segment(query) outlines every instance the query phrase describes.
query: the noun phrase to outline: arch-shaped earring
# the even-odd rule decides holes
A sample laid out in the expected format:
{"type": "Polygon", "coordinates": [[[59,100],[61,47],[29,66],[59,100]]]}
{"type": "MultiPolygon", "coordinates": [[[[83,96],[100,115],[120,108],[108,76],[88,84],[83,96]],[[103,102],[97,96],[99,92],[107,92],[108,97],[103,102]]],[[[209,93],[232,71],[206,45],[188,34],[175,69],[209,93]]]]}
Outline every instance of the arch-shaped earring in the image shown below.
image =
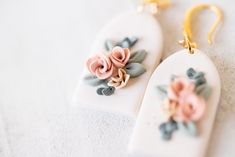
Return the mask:
{"type": "Polygon", "coordinates": [[[163,38],[161,29],[156,17],[152,14],[156,14],[158,10],[170,5],[170,0],[142,0],[141,7],[139,8],[139,12],[135,10],[125,12],[115,18],[102,29],[93,45],[91,51],[91,55],[83,66],[86,66],[77,86],[74,97],[73,105],[114,113],[120,113],[135,118],[139,110],[145,90],[152,73],[159,64],[161,60],[162,56],[163,38]]]}
{"type": "Polygon", "coordinates": [[[196,44],[192,39],[191,26],[192,16],[197,12],[204,9],[210,9],[217,14],[217,19],[208,36],[208,42],[212,43],[212,35],[222,18],[222,12],[217,6],[209,4],[201,4],[203,5],[194,6],[187,12],[184,24],[184,40],[180,42],[185,49],[175,53],[166,59],[157,67],[148,84],[137,121],[129,147],[130,152],[141,152],[144,154],[150,154],[153,156],[175,156],[175,155],[183,157],[203,157],[205,153],[212,128],[216,112],[220,97],[221,84],[219,74],[214,64],[206,54],[196,48],[196,44]],[[189,136],[180,133],[184,130],[189,136]]]}

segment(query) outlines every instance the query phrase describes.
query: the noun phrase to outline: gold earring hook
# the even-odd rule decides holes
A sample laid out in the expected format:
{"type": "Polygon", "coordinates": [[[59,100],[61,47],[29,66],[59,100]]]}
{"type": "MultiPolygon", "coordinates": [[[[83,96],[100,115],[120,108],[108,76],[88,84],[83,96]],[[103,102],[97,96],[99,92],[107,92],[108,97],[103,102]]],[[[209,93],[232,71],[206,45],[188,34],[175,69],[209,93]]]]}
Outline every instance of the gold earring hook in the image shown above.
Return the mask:
{"type": "Polygon", "coordinates": [[[203,4],[192,7],[186,14],[186,16],[184,24],[184,40],[179,41],[180,44],[185,48],[189,49],[189,51],[191,54],[194,53],[192,49],[197,47],[197,45],[196,43],[192,41],[192,33],[191,29],[192,27],[191,23],[192,17],[194,13],[202,10],[209,9],[216,13],[217,17],[216,21],[215,22],[212,27],[212,28],[208,34],[208,43],[211,44],[212,44],[212,37],[217,28],[219,24],[222,20],[222,12],[217,6],[210,4],[203,4]]]}
{"type": "Polygon", "coordinates": [[[150,6],[150,11],[152,14],[156,14],[157,13],[159,8],[164,9],[170,6],[171,4],[171,0],[141,0],[141,2],[140,6],[136,9],[141,12],[142,11],[143,11],[145,6],[150,6]]]}

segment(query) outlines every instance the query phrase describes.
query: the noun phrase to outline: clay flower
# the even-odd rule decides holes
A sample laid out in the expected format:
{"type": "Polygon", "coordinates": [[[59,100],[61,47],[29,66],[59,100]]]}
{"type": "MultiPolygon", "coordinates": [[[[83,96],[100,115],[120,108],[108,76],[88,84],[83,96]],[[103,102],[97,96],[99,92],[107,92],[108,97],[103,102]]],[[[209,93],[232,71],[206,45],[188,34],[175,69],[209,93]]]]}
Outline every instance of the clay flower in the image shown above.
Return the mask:
{"type": "Polygon", "coordinates": [[[128,61],[130,57],[130,52],[128,48],[122,48],[118,46],[117,46],[113,48],[110,55],[110,58],[113,64],[118,68],[123,68],[126,64],[128,61]]]}
{"type": "Polygon", "coordinates": [[[183,129],[187,131],[190,135],[195,136],[198,134],[196,122],[200,121],[204,114],[206,109],[206,101],[210,93],[210,86],[207,85],[207,82],[203,72],[199,72],[194,70],[193,68],[189,68],[186,73],[186,77],[181,76],[175,77],[171,82],[169,86],[163,85],[158,86],[158,92],[161,92],[161,97],[163,100],[163,110],[166,116],[167,121],[160,124],[159,128],[161,133],[162,138],[165,140],[170,140],[172,136],[173,132],[179,129],[183,129]]]}
{"type": "Polygon", "coordinates": [[[95,55],[97,56],[91,57],[91,58],[87,60],[86,65],[88,69],[91,73],[95,75],[100,79],[106,79],[110,77],[113,73],[113,65],[110,59],[110,58],[105,55],[101,53],[99,54],[95,55]]]}
{"type": "Polygon", "coordinates": [[[177,117],[178,102],[173,100],[167,99],[163,102],[163,109],[166,114],[168,118],[172,118],[171,117],[176,119],[177,117]]]}
{"type": "Polygon", "coordinates": [[[196,95],[197,94],[191,93],[185,93],[184,95],[183,93],[179,99],[179,103],[178,114],[181,120],[186,121],[184,122],[193,121],[197,121],[201,119],[203,115],[205,110],[206,104],[205,100],[201,97],[196,95]]]}
{"type": "Polygon", "coordinates": [[[129,80],[130,76],[130,75],[127,74],[125,70],[120,68],[119,70],[118,68],[118,72],[117,76],[113,77],[110,78],[112,79],[108,82],[108,86],[115,87],[117,89],[118,89],[122,88],[126,86],[129,80]]]}
{"type": "Polygon", "coordinates": [[[170,85],[168,89],[168,95],[169,99],[173,100],[178,101],[179,97],[180,97],[181,93],[190,93],[194,92],[195,88],[195,86],[193,82],[184,77],[178,77],[174,79],[170,85]]]}

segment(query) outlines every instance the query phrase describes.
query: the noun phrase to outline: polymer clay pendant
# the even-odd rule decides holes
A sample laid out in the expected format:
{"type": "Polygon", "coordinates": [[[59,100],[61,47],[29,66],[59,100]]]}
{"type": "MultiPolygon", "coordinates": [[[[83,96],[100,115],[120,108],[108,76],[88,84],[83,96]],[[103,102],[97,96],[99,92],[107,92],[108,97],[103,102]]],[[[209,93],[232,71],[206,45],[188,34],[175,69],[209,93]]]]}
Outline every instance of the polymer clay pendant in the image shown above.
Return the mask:
{"type": "MultiPolygon", "coordinates": [[[[145,95],[143,100],[141,109],[138,116],[136,125],[129,146],[129,151],[134,154],[141,154],[153,156],[178,157],[202,157],[205,155],[215,116],[220,97],[221,84],[219,74],[215,66],[209,57],[203,52],[197,49],[196,48],[196,44],[191,41],[192,38],[188,23],[191,19],[191,15],[194,11],[208,8],[215,10],[218,15],[217,23],[213,26],[212,34],[216,26],[221,19],[221,12],[215,5],[203,5],[195,6],[188,12],[185,25],[185,39],[181,42],[186,49],[176,52],[165,60],[157,67],[148,84],[145,95]]],[[[211,39],[209,35],[209,41],[211,39]]]]}
{"type": "Polygon", "coordinates": [[[130,11],[122,14],[115,18],[101,31],[92,47],[90,56],[84,64],[84,72],[80,78],[75,95],[75,105],[96,109],[104,111],[124,114],[130,116],[135,116],[139,108],[149,79],[153,71],[159,63],[162,56],[162,45],[163,41],[162,36],[162,32],[158,23],[154,16],[150,13],[146,12],[142,12],[130,11]]]}

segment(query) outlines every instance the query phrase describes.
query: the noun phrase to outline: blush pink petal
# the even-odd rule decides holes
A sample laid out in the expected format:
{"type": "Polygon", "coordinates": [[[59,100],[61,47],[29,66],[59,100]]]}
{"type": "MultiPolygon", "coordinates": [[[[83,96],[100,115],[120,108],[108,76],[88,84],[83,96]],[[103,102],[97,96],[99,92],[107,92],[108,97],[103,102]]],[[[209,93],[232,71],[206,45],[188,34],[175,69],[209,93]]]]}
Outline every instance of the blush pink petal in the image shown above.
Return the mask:
{"type": "Polygon", "coordinates": [[[89,71],[94,74],[96,69],[96,67],[100,66],[100,63],[98,61],[98,57],[96,56],[94,57],[93,57],[89,59],[88,58],[87,64],[86,64],[89,71]]]}
{"type": "Polygon", "coordinates": [[[108,71],[104,73],[102,73],[98,70],[96,70],[96,76],[101,79],[105,79],[111,77],[113,73],[113,66],[112,66],[109,71],[108,71]]]}
{"type": "Polygon", "coordinates": [[[114,47],[112,51],[111,50],[110,58],[113,63],[116,67],[121,68],[125,66],[128,61],[130,57],[130,52],[128,48],[123,48],[116,46],[118,47],[114,47]]]}
{"type": "Polygon", "coordinates": [[[95,56],[90,58],[91,59],[88,59],[86,64],[87,68],[90,72],[98,77],[98,78],[103,79],[109,78],[112,75],[113,71],[113,66],[111,60],[110,62],[110,58],[105,55],[101,53],[95,56]]]}
{"type": "Polygon", "coordinates": [[[123,49],[124,48],[118,47],[114,47],[112,51],[113,53],[113,57],[118,60],[123,61],[123,60],[125,57],[125,53],[123,49]]]}
{"type": "Polygon", "coordinates": [[[128,61],[130,57],[130,52],[128,48],[124,48],[125,56],[126,56],[124,62],[125,65],[128,61]]]}
{"type": "Polygon", "coordinates": [[[111,59],[113,63],[117,68],[121,68],[125,66],[125,64],[114,59],[111,59]]]}
{"type": "Polygon", "coordinates": [[[173,81],[168,89],[168,97],[172,100],[173,100],[177,101],[180,96],[181,93],[183,92],[190,93],[194,91],[195,87],[194,83],[183,77],[178,77],[177,79],[176,77],[174,81],[173,81]]]}
{"type": "Polygon", "coordinates": [[[197,121],[201,119],[204,114],[205,110],[205,105],[206,107],[205,100],[203,98],[198,96],[193,93],[189,94],[184,94],[179,100],[179,114],[184,121],[197,121]]]}

